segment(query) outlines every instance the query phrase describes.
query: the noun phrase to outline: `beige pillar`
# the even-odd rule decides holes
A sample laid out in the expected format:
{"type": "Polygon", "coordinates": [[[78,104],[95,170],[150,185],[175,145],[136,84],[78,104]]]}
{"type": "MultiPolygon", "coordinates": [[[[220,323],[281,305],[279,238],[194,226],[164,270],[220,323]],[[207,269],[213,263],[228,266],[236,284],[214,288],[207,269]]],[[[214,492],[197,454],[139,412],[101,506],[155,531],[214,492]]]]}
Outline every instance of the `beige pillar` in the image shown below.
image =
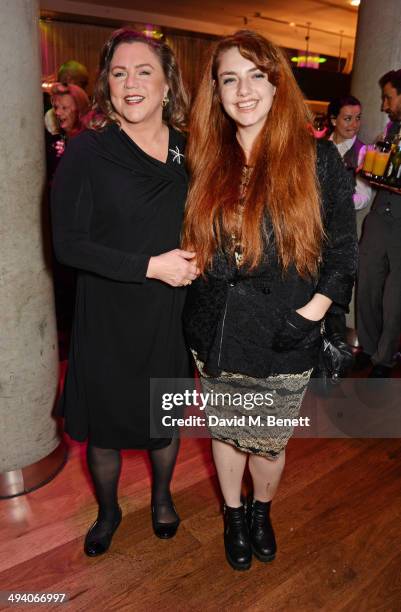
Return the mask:
{"type": "Polygon", "coordinates": [[[359,9],[351,92],[362,101],[363,109],[363,117],[360,138],[366,142],[373,142],[378,134],[383,131],[388,119],[386,114],[380,112],[381,100],[381,92],[378,82],[379,78],[389,70],[401,68],[401,5],[400,0],[362,0],[359,9]]]}
{"type": "Polygon", "coordinates": [[[0,496],[16,495],[39,486],[56,472],[64,457],[55,421],[51,415],[57,388],[58,374],[58,360],[52,285],[45,245],[49,240],[48,231],[42,231],[46,224],[46,212],[42,205],[45,173],[42,102],[38,28],[38,0],[1,0],[0,19],[0,294],[0,496]]]}

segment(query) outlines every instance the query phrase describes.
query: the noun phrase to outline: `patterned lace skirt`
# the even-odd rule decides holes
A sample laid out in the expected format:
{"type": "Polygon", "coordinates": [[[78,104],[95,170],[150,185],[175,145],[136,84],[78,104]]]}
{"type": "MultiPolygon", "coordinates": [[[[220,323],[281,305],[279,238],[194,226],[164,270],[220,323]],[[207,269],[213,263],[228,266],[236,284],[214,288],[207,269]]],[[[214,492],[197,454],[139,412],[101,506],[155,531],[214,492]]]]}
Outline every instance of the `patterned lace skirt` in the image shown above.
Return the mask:
{"type": "Polygon", "coordinates": [[[228,443],[245,452],[264,456],[271,459],[276,458],[286,446],[293,432],[293,426],[288,424],[298,417],[303,399],[308,385],[312,370],[294,374],[281,374],[263,378],[255,378],[241,374],[222,372],[219,377],[210,377],[204,371],[204,364],[197,357],[196,353],[192,351],[200,376],[203,395],[207,394],[208,400],[205,409],[206,421],[211,437],[228,443]],[[267,397],[268,403],[263,403],[267,397]],[[278,420],[279,424],[274,424],[278,420]]]}

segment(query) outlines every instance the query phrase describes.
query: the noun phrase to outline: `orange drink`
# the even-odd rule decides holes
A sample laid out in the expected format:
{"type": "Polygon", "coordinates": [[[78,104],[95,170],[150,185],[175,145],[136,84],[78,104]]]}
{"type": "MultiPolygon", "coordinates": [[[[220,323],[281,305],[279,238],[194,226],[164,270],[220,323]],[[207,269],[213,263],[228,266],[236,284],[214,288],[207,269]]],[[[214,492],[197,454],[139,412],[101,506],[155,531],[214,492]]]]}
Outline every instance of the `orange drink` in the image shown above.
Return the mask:
{"type": "Polygon", "coordinates": [[[374,161],[376,153],[374,146],[368,146],[367,149],[364,160],[363,167],[363,171],[367,173],[371,173],[373,168],[374,161]]]}
{"type": "Polygon", "coordinates": [[[376,176],[383,176],[387,165],[390,154],[390,151],[385,152],[381,151],[376,151],[376,153],[373,161],[372,174],[376,176]]]}

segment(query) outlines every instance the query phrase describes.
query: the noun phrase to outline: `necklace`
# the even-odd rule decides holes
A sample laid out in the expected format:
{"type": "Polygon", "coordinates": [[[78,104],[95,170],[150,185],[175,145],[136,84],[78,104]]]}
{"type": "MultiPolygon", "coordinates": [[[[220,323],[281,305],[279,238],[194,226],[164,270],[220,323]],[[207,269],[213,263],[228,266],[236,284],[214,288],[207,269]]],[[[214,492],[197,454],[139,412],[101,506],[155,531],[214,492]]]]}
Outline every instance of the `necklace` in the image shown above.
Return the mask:
{"type": "Polygon", "coordinates": [[[236,229],[231,235],[231,246],[234,256],[237,268],[240,267],[243,261],[243,250],[241,242],[241,231],[243,211],[244,209],[246,192],[250,181],[252,170],[251,166],[244,165],[242,169],[240,183],[240,195],[235,216],[235,223],[236,229]]]}

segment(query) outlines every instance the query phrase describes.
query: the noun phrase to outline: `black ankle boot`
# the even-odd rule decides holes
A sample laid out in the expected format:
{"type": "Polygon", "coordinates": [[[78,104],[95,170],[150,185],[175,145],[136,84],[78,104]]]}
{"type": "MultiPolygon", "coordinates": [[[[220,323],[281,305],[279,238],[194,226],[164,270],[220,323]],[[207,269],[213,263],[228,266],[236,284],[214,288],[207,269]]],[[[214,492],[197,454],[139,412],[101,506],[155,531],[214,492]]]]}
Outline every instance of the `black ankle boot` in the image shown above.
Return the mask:
{"type": "Polygon", "coordinates": [[[102,536],[97,536],[93,533],[98,524],[97,520],[93,523],[86,536],[84,544],[84,551],[87,556],[94,557],[105,553],[109,548],[114,534],[121,522],[122,518],[122,512],[120,506],[118,509],[118,513],[115,520],[106,534],[102,536]]]}
{"type": "Polygon", "coordinates": [[[224,505],[224,521],[225,525],[224,532],[224,540],[226,556],[228,562],[235,570],[246,570],[251,567],[252,553],[247,524],[244,506],[237,508],[232,508],[224,505]]]}
{"type": "Polygon", "coordinates": [[[277,548],[274,531],[270,519],[270,508],[271,502],[262,502],[255,500],[249,499],[247,506],[248,524],[252,549],[253,552],[258,559],[263,562],[271,562],[275,557],[277,548]]]}

